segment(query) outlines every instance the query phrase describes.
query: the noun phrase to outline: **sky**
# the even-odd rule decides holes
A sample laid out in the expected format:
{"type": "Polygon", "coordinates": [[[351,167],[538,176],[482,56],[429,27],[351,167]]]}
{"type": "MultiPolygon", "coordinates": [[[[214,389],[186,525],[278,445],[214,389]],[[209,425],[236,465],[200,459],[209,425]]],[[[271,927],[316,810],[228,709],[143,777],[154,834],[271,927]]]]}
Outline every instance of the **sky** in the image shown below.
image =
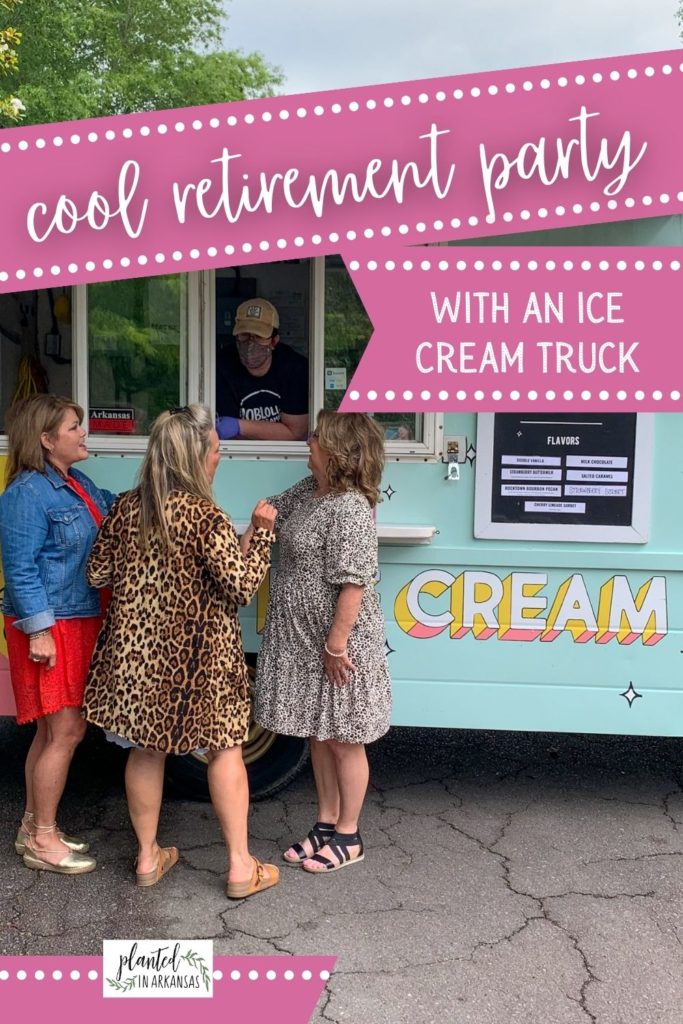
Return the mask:
{"type": "Polygon", "coordinates": [[[433,77],[676,48],[681,47],[680,28],[675,16],[679,0],[340,0],[233,0],[224,4],[229,18],[225,35],[226,48],[261,52],[270,64],[281,65],[287,77],[281,91],[288,94],[433,77]]]}

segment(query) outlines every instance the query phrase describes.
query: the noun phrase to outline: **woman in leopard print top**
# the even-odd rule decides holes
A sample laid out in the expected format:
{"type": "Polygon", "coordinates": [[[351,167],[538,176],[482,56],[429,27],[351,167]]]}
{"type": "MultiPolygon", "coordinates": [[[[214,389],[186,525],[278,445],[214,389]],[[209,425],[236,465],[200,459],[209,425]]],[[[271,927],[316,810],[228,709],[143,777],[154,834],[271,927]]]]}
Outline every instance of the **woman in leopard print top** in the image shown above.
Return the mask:
{"type": "Polygon", "coordinates": [[[103,523],[88,563],[87,574],[90,585],[112,587],[112,600],[96,646],[84,698],[85,717],[132,745],[126,771],[126,787],[131,819],[138,841],[137,884],[153,885],[178,860],[176,847],[159,848],[157,834],[166,754],[206,749],[209,761],[209,790],[229,849],[228,896],[242,897],[277,883],[278,869],[250,858],[247,842],[248,785],[240,748],[249,728],[250,701],[237,609],[253,597],[268,570],[276,511],[264,501],[252,513],[253,531],[243,553],[228,516],[214,503],[211,487],[220,457],[219,441],[208,409],[194,405],[159,416],[153,425],[138,487],[119,498],[103,523]]]}

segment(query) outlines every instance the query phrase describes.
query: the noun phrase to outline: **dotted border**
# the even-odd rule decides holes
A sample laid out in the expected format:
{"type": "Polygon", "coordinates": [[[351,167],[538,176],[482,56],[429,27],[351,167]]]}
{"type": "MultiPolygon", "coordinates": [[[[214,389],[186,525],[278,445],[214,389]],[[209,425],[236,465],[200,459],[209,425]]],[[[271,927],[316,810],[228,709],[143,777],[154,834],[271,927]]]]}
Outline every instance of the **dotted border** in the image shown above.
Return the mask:
{"type": "MultiPolygon", "coordinates": [[[[76,274],[83,270],[90,274],[100,270],[111,271],[117,266],[126,270],[135,264],[143,268],[153,263],[160,267],[168,261],[176,263],[188,259],[196,261],[205,256],[212,260],[220,255],[233,256],[239,253],[250,255],[257,248],[262,252],[267,252],[272,244],[262,240],[258,245],[246,242],[238,248],[232,245],[222,247],[210,246],[204,250],[193,248],[186,251],[176,250],[169,254],[158,252],[153,255],[141,254],[134,257],[124,256],[116,260],[106,258],[100,261],[87,260],[80,264],[71,261],[66,268],[56,264],[48,268],[35,267],[30,272],[22,268],[14,272],[0,271],[0,282],[5,283],[13,277],[18,281],[24,282],[30,276],[38,280],[45,276],[60,277],[63,273],[76,274]]],[[[451,269],[464,270],[469,268],[479,271],[489,269],[495,271],[507,270],[516,271],[523,268],[522,261],[515,259],[507,261],[497,259],[488,264],[482,260],[467,261],[461,258],[454,262],[442,258],[415,262],[408,259],[398,263],[393,260],[368,260],[364,264],[358,260],[351,260],[348,267],[355,271],[365,269],[372,271],[383,269],[388,271],[421,269],[427,271],[434,269],[445,271],[451,269]]],[[[630,263],[623,259],[612,261],[603,259],[596,262],[586,259],[575,262],[568,259],[559,263],[553,260],[527,260],[524,270],[571,270],[578,269],[587,271],[615,269],[621,271],[632,269],[639,271],[650,269],[656,271],[667,269],[679,272],[682,263],[674,259],[667,264],[660,260],[634,260],[630,263]]],[[[275,244],[278,249],[285,250],[291,245],[300,249],[309,243],[315,247],[321,246],[325,240],[333,244],[357,240],[359,234],[351,229],[343,237],[334,232],[324,238],[319,233],[307,238],[298,235],[291,241],[280,237],[275,244]]],[[[385,238],[393,233],[391,228],[385,226],[379,233],[385,238]]],[[[365,239],[372,239],[376,234],[371,228],[364,232],[365,239]]],[[[418,223],[417,230],[426,230],[425,223],[418,223]]],[[[676,198],[683,202],[683,192],[679,192],[676,198]]],[[[435,227],[443,228],[443,222],[435,222],[435,227]]],[[[405,227],[409,231],[408,226],[400,225],[398,231],[405,227]]]]}
{"type": "MultiPolygon", "coordinates": [[[[66,134],[0,143],[0,157],[13,151],[44,150],[49,143],[58,148],[69,144],[73,146],[113,141],[118,137],[126,140],[166,135],[172,130],[179,134],[189,130],[197,132],[221,127],[286,121],[291,117],[304,118],[357,112],[435,102],[476,100],[483,96],[508,95],[573,86],[582,87],[587,83],[606,84],[655,77],[658,73],[666,77],[683,72],[683,61],[676,66],[668,62],[656,67],[650,63],[643,68],[629,67],[626,71],[592,72],[524,80],[521,84],[509,81],[503,85],[474,86],[445,91],[405,93],[397,99],[391,96],[323,105],[303,106],[236,115],[158,123],[153,127],[146,123],[137,128],[112,129],[66,134]]],[[[561,205],[554,207],[553,214],[560,218],[568,214],[599,213],[604,210],[614,212],[623,209],[631,213],[638,204],[651,209],[656,216],[658,207],[666,209],[673,200],[667,192],[658,197],[647,195],[587,204],[575,203],[570,210],[561,205]]],[[[544,206],[536,210],[524,209],[516,213],[510,211],[481,218],[473,215],[463,219],[454,217],[447,223],[438,219],[429,226],[438,234],[448,228],[458,231],[464,226],[477,227],[481,222],[491,226],[501,222],[506,226],[518,222],[526,227],[535,218],[543,222],[552,212],[544,206]]],[[[323,236],[316,234],[309,237],[278,238],[274,243],[264,239],[222,248],[221,254],[229,256],[269,251],[273,247],[281,250],[322,245],[323,236]]],[[[328,234],[326,241],[335,244],[355,241],[360,237],[367,239],[404,236],[415,230],[418,234],[428,231],[426,222],[419,221],[411,225],[403,223],[394,228],[386,225],[378,229],[368,228],[328,234]]],[[[202,253],[198,248],[185,251],[161,252],[122,257],[116,261],[118,267],[126,269],[135,264],[142,266],[199,259],[202,253]]],[[[11,278],[22,283],[28,278],[57,277],[63,274],[62,268],[56,265],[49,267],[20,268],[13,272],[0,271],[0,282],[7,283],[11,278]]],[[[114,269],[115,260],[105,259],[101,261],[86,260],[80,264],[70,262],[65,271],[70,274],[114,269]]],[[[204,252],[211,260],[219,255],[219,247],[211,246],[204,252]]],[[[676,202],[683,202],[682,190],[675,195],[676,202]]]]}
{"type": "MultiPolygon", "coordinates": [[[[172,130],[180,134],[188,130],[200,131],[222,127],[250,126],[258,122],[269,123],[289,120],[291,116],[302,120],[309,116],[320,117],[330,114],[356,113],[363,109],[367,111],[418,104],[424,105],[433,101],[442,103],[451,100],[458,102],[468,99],[478,99],[483,96],[512,95],[518,92],[529,93],[535,90],[548,91],[553,88],[566,88],[572,85],[580,87],[586,84],[613,84],[623,80],[634,81],[640,77],[653,78],[658,74],[668,77],[676,72],[683,73],[683,61],[676,67],[667,62],[658,67],[648,63],[644,68],[629,67],[625,72],[615,69],[608,72],[578,73],[569,76],[560,74],[553,80],[545,76],[535,80],[527,78],[520,84],[510,81],[503,85],[471,86],[466,89],[456,88],[449,92],[440,89],[433,92],[405,93],[398,98],[387,96],[379,98],[370,97],[361,103],[355,99],[344,103],[336,101],[327,106],[320,104],[261,111],[258,115],[251,110],[241,115],[233,114],[221,118],[214,116],[208,119],[177,120],[173,124],[164,122],[154,125],[144,124],[135,129],[129,126],[119,130],[111,129],[59,135],[48,138],[41,136],[33,140],[22,139],[17,143],[4,142],[0,144],[0,154],[9,153],[15,148],[23,152],[33,147],[43,151],[50,141],[58,149],[66,143],[76,146],[84,142],[93,143],[114,141],[118,136],[127,140],[135,137],[148,138],[156,134],[164,136],[172,130]]],[[[137,119],[145,115],[133,114],[137,119]]],[[[587,59],[583,64],[592,63],[587,59]]]]}
{"type": "Polygon", "coordinates": [[[518,271],[523,270],[534,271],[582,271],[587,272],[615,270],[620,271],[634,270],[639,272],[650,270],[657,272],[664,270],[675,272],[681,271],[683,264],[679,259],[664,260],[658,259],[647,260],[640,258],[629,260],[621,258],[610,260],[604,258],[572,260],[568,258],[560,261],[553,259],[524,259],[513,258],[486,260],[480,258],[466,259],[458,255],[445,260],[440,253],[440,258],[414,260],[406,259],[399,262],[390,259],[382,261],[368,260],[364,263],[356,259],[349,260],[349,270],[354,271],[370,271],[385,270],[389,272],[421,270],[425,271],[438,270],[442,271],[455,270],[462,272],[468,269],[478,271],[518,271]]]}
{"type": "MultiPolygon", "coordinates": [[[[96,981],[101,975],[97,970],[91,969],[86,973],[75,969],[68,972],[57,969],[47,972],[41,969],[37,969],[30,971],[19,969],[12,973],[3,968],[0,972],[0,982],[11,980],[26,981],[59,981],[68,979],[74,981],[84,980],[96,981]]],[[[310,969],[304,969],[299,972],[289,969],[279,972],[272,969],[262,972],[255,969],[244,971],[233,969],[228,976],[231,981],[247,980],[252,981],[263,980],[274,981],[279,977],[286,981],[300,980],[309,981],[313,979],[314,975],[310,969]]],[[[213,972],[213,981],[220,981],[224,979],[224,972],[216,968],[213,972]]],[[[331,976],[329,971],[322,970],[317,974],[320,980],[327,982],[331,976]]]]}

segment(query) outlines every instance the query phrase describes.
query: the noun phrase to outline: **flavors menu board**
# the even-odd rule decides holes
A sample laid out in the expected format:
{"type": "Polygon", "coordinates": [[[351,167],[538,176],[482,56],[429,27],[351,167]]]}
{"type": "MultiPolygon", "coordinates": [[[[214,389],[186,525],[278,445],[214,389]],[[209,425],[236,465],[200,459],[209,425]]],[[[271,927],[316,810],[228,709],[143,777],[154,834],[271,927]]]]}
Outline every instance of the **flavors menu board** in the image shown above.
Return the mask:
{"type": "Polygon", "coordinates": [[[522,413],[518,414],[496,414],[494,418],[491,499],[491,523],[541,523],[628,526],[632,523],[634,469],[636,434],[636,414],[546,413],[522,413]]]}

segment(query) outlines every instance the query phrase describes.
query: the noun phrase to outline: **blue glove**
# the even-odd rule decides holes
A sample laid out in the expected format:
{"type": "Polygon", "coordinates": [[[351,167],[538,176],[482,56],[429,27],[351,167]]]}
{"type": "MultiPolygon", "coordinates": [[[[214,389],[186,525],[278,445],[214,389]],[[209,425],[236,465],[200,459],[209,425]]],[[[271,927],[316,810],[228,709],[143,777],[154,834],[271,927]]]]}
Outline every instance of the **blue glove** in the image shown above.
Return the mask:
{"type": "Polygon", "coordinates": [[[240,422],[238,418],[230,416],[224,416],[216,418],[216,429],[220,440],[228,440],[240,438],[240,422]]]}

